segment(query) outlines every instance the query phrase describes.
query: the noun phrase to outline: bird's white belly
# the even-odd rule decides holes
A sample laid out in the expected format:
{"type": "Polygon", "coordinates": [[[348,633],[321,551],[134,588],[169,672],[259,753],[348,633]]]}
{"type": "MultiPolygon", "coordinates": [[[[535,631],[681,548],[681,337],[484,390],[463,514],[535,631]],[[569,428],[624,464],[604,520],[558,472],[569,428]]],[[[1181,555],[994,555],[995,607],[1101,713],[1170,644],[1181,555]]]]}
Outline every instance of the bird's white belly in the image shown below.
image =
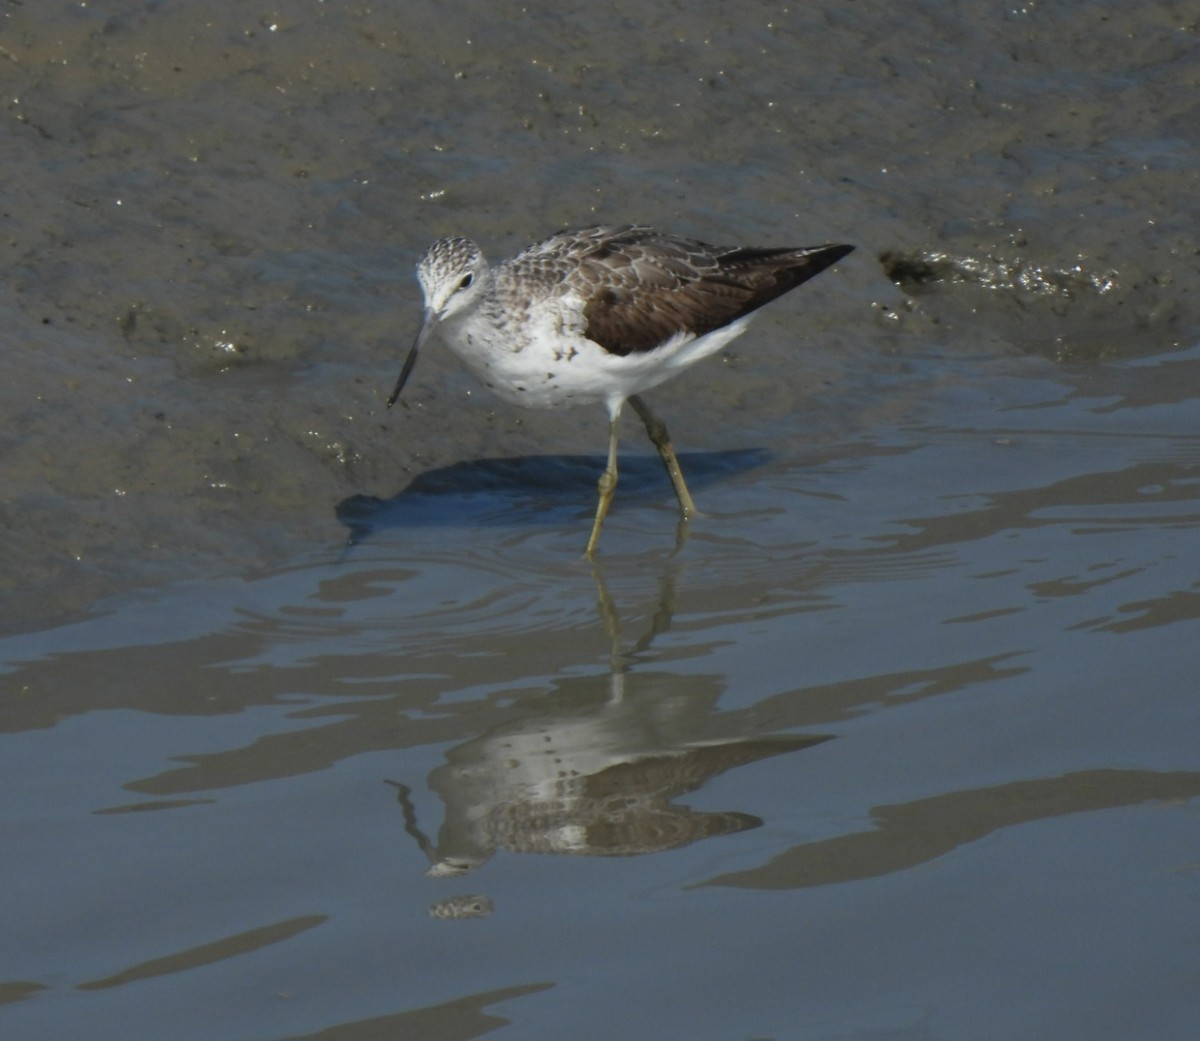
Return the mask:
{"type": "Polygon", "coordinates": [[[716,351],[741,333],[749,322],[747,317],[701,337],[682,333],[653,350],[622,355],[610,353],[578,332],[558,323],[531,323],[520,338],[498,337],[494,326],[470,316],[458,323],[446,323],[443,333],[445,342],[487,388],[504,401],[527,408],[560,408],[603,401],[611,408],[629,397],[658,385],[698,359],[716,351]]]}

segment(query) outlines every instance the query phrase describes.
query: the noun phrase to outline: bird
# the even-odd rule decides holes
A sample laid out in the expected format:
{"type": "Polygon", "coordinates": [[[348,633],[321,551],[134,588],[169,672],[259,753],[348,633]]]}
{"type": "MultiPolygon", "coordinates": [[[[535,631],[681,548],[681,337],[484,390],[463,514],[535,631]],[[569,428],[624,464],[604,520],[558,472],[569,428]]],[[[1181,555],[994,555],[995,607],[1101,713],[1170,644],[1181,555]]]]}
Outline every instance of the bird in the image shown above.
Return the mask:
{"type": "Polygon", "coordinates": [[[462,237],[441,238],[422,253],[416,268],[424,305],[422,322],[387,404],[390,409],[398,400],[423,349],[435,333],[500,400],[522,407],[553,409],[602,402],[610,417],[607,463],[598,483],[598,502],[584,556],[592,560],[617,483],[618,424],[626,401],[640,417],[668,472],[685,525],[697,513],[665,425],[640,396],[718,350],[744,332],[755,311],[838,262],[855,248],[847,244],[830,244],[798,248],[715,246],[637,224],[560,231],[491,267],[477,243],[462,237]]]}

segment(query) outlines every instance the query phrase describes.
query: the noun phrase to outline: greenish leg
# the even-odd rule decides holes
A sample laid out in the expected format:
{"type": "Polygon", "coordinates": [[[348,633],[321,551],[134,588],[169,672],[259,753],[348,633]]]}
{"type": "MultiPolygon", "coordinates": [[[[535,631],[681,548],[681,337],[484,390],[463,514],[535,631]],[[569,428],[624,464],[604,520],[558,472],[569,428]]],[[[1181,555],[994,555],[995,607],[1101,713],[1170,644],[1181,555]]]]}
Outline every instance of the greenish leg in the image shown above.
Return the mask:
{"type": "Polygon", "coordinates": [[[620,410],[619,406],[611,411],[609,448],[606,468],[598,483],[599,500],[591,532],[585,551],[585,558],[593,559],[601,528],[610,505],[617,482],[617,453],[620,410]]]}
{"type": "Polygon", "coordinates": [[[684,519],[687,520],[696,515],[697,510],[685,482],[665,425],[639,396],[633,394],[628,400],[644,423],[650,439],[659,452],[675,491],[684,519]]]}

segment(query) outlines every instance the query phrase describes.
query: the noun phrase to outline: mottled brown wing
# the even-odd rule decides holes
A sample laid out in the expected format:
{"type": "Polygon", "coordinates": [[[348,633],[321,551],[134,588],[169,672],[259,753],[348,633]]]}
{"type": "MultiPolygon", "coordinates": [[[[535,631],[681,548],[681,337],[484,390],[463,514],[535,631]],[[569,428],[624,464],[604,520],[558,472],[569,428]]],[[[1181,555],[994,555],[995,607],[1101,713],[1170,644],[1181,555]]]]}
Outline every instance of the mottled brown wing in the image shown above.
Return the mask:
{"type": "Polygon", "coordinates": [[[853,246],[835,245],[804,248],[724,248],[667,236],[639,227],[608,229],[576,254],[567,282],[587,300],[584,310],[587,337],[617,356],[654,349],[678,333],[687,331],[699,336],[729,324],[811,278],[850,252],[853,246]]]}

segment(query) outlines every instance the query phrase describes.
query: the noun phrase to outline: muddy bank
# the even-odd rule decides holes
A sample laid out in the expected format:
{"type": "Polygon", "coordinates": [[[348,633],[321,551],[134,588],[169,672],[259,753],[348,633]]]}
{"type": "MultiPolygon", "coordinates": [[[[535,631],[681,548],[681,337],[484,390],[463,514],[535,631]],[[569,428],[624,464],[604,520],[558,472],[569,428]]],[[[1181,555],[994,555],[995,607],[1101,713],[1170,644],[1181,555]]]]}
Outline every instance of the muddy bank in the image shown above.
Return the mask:
{"type": "Polygon", "coordinates": [[[906,355],[1023,353],[1078,360],[1168,351],[1198,338],[1196,19],[1182,3],[1008,12],[987,4],[733,10],[718,4],[621,16],[584,4],[550,12],[488,3],[455,7],[327,5],[249,13],[231,0],[201,5],[75,4],[50,0],[0,11],[3,284],[0,623],[30,625],[86,606],[103,593],[147,582],[265,568],[345,539],[334,505],[353,493],[392,494],[416,472],[478,456],[600,450],[601,415],[521,415],[492,404],[448,358],[418,371],[409,408],[388,414],[382,404],[418,315],[412,260],[435,235],[470,233],[495,256],[561,225],[645,218],[712,241],[857,242],[852,259],[764,317],[734,350],[736,378],[706,382],[699,372],[659,396],[678,437],[699,448],[726,447],[754,386],[752,425],[781,443],[843,434],[873,410],[811,407],[831,393],[868,401],[876,372],[906,355]]]}

